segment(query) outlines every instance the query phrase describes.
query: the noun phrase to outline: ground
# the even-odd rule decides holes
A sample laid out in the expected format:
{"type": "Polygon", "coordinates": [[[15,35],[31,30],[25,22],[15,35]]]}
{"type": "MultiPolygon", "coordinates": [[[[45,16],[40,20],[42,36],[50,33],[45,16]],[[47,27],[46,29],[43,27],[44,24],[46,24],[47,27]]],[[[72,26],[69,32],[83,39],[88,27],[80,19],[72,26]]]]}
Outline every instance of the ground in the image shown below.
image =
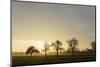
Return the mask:
{"type": "Polygon", "coordinates": [[[66,63],[79,62],[91,61],[95,61],[96,60],[96,56],[57,56],[59,57],[55,56],[46,56],[48,57],[42,56],[31,56],[33,57],[29,56],[13,56],[12,61],[12,65],[15,66],[19,66],[30,65],[34,65],[47,64],[51,64],[62,63],[66,63]]]}

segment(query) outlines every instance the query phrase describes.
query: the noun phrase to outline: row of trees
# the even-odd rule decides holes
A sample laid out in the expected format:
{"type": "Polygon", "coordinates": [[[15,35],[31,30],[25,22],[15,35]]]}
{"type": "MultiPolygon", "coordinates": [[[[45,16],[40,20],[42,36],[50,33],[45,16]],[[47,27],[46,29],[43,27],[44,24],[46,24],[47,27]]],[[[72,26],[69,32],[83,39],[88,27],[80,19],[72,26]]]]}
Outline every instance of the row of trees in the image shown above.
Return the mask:
{"type": "MultiPolygon", "coordinates": [[[[44,47],[43,51],[45,52],[45,56],[47,56],[47,52],[49,51],[50,47],[53,47],[55,50],[58,57],[59,55],[59,51],[65,50],[62,48],[62,42],[59,40],[57,40],[51,44],[49,44],[46,42],[44,43],[44,47]]],[[[78,43],[79,41],[75,38],[73,38],[65,42],[68,43],[69,48],[67,49],[72,52],[73,55],[75,55],[75,51],[77,50],[78,43]]],[[[31,54],[31,57],[33,53],[40,53],[39,50],[32,46],[31,46],[27,49],[26,54],[31,54]]],[[[95,41],[92,41],[91,44],[92,49],[90,50],[96,51],[96,45],[95,41]]]]}

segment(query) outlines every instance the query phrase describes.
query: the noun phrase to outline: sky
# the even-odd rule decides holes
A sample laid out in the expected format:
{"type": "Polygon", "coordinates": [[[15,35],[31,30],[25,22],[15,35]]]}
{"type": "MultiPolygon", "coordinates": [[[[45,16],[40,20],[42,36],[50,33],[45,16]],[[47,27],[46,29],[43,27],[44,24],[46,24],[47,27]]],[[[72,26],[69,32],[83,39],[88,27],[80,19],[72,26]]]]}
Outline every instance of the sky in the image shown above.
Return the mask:
{"type": "MultiPolygon", "coordinates": [[[[62,47],[66,50],[68,49],[68,43],[65,41],[67,41],[74,37],[78,39],[76,40],[79,40],[78,47],[81,50],[88,48],[91,48],[90,42],[95,40],[95,7],[93,6],[83,6],[77,5],[59,4],[55,4],[43,3],[19,2],[12,2],[12,51],[15,52],[25,52],[29,46],[34,46],[40,50],[40,52],[43,48],[43,43],[46,42],[51,43],[57,41],[55,40],[59,40],[63,43],[62,47]]],[[[50,50],[53,51],[55,50],[50,50]]]]}

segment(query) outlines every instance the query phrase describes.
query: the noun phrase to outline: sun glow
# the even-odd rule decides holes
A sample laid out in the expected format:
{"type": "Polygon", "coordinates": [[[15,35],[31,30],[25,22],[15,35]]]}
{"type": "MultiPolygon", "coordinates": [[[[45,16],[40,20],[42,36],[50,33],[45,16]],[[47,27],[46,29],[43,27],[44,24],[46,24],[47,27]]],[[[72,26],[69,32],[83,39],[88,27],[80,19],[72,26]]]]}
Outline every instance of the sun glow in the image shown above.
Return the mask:
{"type": "Polygon", "coordinates": [[[36,41],[34,42],[40,45],[42,45],[46,42],[42,41],[36,41]]]}
{"type": "Polygon", "coordinates": [[[39,50],[40,49],[44,46],[45,41],[39,40],[34,42],[39,50]]]}

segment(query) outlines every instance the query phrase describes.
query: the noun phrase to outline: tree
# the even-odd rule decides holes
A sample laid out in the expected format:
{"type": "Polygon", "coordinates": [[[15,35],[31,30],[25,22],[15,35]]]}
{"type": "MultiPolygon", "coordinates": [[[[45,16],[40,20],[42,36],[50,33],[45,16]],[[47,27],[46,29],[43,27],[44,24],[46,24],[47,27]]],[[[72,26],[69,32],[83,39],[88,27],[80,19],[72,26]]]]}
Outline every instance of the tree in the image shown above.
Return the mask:
{"type": "Polygon", "coordinates": [[[91,44],[92,50],[95,51],[96,51],[96,45],[95,41],[92,41],[91,44]]]}
{"type": "Polygon", "coordinates": [[[38,49],[37,49],[33,46],[29,46],[31,47],[27,48],[26,54],[30,54],[32,58],[32,54],[35,53],[40,53],[38,49]]]}
{"type": "Polygon", "coordinates": [[[67,42],[69,46],[69,48],[71,51],[74,56],[74,52],[76,49],[77,44],[78,46],[78,40],[75,38],[73,38],[68,41],[67,42]]]}
{"type": "Polygon", "coordinates": [[[45,56],[47,56],[47,51],[49,51],[49,49],[50,45],[46,42],[44,43],[44,47],[43,51],[45,51],[45,56]]]}
{"type": "Polygon", "coordinates": [[[59,55],[59,51],[62,45],[62,42],[58,40],[55,41],[57,42],[50,44],[55,47],[53,48],[56,50],[57,54],[58,57],[59,55]]]}

